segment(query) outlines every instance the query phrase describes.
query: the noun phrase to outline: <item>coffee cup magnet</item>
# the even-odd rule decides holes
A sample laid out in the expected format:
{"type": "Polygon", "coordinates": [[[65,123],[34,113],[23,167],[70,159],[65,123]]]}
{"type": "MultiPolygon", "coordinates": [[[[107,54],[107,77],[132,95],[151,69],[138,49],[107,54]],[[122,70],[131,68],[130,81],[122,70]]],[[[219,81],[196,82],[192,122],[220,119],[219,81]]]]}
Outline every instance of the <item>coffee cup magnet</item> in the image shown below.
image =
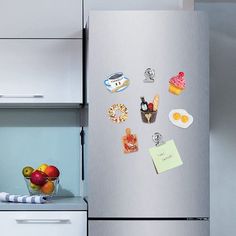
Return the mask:
{"type": "Polygon", "coordinates": [[[144,81],[146,83],[153,83],[155,78],[155,70],[151,68],[147,68],[144,73],[145,78],[144,81]]]}
{"type": "Polygon", "coordinates": [[[124,91],[129,85],[130,84],[130,80],[124,76],[125,75],[121,72],[117,72],[109,76],[108,77],[104,82],[105,87],[106,85],[107,90],[111,92],[112,93],[124,91]]]}

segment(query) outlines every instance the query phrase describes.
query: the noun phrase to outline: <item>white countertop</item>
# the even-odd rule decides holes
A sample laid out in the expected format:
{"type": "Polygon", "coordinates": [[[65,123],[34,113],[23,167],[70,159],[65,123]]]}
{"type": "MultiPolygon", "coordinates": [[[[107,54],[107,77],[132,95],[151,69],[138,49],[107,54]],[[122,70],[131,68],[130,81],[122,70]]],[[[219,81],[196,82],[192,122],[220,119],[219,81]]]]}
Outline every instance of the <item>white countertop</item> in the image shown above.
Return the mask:
{"type": "Polygon", "coordinates": [[[87,204],[82,197],[56,197],[54,198],[48,202],[43,204],[38,204],[20,203],[0,202],[0,211],[87,211],[87,204]]]}

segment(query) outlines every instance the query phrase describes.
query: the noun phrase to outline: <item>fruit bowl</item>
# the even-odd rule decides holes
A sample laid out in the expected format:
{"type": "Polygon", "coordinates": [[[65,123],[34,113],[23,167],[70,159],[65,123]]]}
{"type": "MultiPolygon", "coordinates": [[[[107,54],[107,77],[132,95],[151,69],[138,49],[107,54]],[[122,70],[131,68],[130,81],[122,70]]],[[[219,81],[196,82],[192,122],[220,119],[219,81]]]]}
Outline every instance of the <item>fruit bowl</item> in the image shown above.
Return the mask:
{"type": "Polygon", "coordinates": [[[48,197],[52,197],[56,195],[58,191],[59,181],[59,177],[56,178],[44,177],[44,183],[40,185],[37,185],[31,182],[31,178],[29,177],[24,177],[26,185],[28,189],[30,195],[39,195],[48,197]]]}

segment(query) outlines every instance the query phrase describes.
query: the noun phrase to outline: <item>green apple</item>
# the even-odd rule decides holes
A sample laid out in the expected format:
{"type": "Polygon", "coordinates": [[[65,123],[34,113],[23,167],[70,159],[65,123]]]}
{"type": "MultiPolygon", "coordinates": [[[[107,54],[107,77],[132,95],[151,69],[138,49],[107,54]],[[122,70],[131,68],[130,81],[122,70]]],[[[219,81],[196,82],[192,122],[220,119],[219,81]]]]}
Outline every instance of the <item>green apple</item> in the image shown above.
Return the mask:
{"type": "Polygon", "coordinates": [[[40,188],[41,187],[35,184],[31,183],[30,184],[30,188],[34,191],[38,191],[40,188]]]}
{"type": "Polygon", "coordinates": [[[44,163],[44,164],[41,165],[36,169],[43,172],[45,172],[45,171],[48,166],[48,165],[44,163]]]}
{"type": "Polygon", "coordinates": [[[22,173],[24,177],[30,177],[32,173],[34,170],[32,167],[28,166],[27,166],[23,168],[22,173]]]}

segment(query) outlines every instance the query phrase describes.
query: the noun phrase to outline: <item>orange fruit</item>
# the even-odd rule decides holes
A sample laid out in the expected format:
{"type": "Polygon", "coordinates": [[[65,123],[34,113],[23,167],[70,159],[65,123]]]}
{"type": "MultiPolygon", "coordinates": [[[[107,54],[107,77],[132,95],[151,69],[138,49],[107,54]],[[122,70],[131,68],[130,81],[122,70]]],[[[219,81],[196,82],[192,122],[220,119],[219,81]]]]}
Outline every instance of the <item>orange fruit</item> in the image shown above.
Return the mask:
{"type": "Polygon", "coordinates": [[[45,194],[51,194],[54,190],[55,187],[53,182],[51,181],[49,181],[45,183],[41,188],[41,192],[45,194]]]}

